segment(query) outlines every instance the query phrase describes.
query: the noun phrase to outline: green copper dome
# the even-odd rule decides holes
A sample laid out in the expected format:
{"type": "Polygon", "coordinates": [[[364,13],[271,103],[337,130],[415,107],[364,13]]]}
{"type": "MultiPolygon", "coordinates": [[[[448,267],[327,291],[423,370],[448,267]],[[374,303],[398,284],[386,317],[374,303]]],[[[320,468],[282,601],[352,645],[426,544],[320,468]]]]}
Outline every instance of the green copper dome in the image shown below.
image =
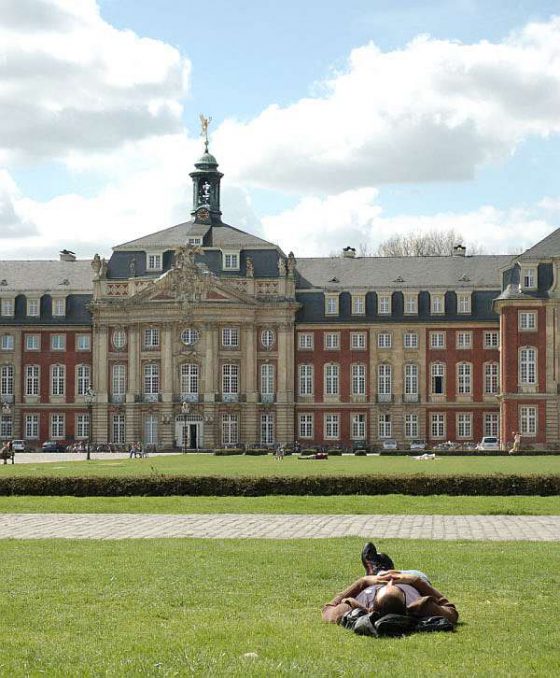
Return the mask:
{"type": "Polygon", "coordinates": [[[195,162],[195,167],[198,169],[214,169],[218,167],[218,163],[216,159],[212,154],[205,150],[205,153],[201,156],[197,162],[195,162]]]}

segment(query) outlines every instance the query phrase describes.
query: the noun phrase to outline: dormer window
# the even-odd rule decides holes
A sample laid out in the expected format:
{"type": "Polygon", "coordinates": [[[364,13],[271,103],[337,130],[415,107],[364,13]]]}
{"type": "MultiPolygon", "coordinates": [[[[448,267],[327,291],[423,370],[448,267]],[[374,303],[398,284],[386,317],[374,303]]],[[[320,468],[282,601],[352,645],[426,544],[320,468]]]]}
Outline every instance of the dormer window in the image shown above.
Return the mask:
{"type": "Polygon", "coordinates": [[[239,263],[240,259],[240,255],[238,251],[234,252],[226,252],[222,252],[223,258],[223,270],[239,270],[240,266],[239,263]]]}
{"type": "Polygon", "coordinates": [[[34,317],[38,317],[40,314],[40,298],[27,298],[27,316],[34,317]]]}
{"type": "Polygon", "coordinates": [[[523,288],[528,289],[535,289],[537,285],[536,286],[537,276],[537,272],[536,268],[532,267],[530,268],[526,268],[522,270],[522,278],[523,288]]]}
{"type": "Polygon", "coordinates": [[[202,246],[202,237],[198,236],[192,236],[188,237],[187,242],[189,245],[196,246],[202,246]]]}
{"type": "Polygon", "coordinates": [[[10,317],[14,315],[14,298],[1,298],[1,307],[0,314],[4,317],[10,317]]]}
{"type": "Polygon", "coordinates": [[[471,314],[471,293],[457,293],[457,312],[460,314],[471,314]]]}
{"type": "Polygon", "coordinates": [[[442,294],[431,294],[431,314],[442,314],[445,312],[444,295],[442,294]]]}
{"type": "Polygon", "coordinates": [[[325,297],[325,315],[338,315],[339,311],[339,298],[338,294],[326,294],[325,297]]]}
{"type": "Polygon", "coordinates": [[[161,253],[147,253],[147,271],[160,271],[162,268],[162,257],[161,253]]]}
{"type": "Polygon", "coordinates": [[[62,298],[52,298],[52,313],[53,317],[64,317],[66,314],[66,300],[63,296],[62,298]]]}
{"type": "Polygon", "coordinates": [[[378,313],[381,315],[391,315],[391,295],[387,294],[380,294],[378,297],[378,313]]]}

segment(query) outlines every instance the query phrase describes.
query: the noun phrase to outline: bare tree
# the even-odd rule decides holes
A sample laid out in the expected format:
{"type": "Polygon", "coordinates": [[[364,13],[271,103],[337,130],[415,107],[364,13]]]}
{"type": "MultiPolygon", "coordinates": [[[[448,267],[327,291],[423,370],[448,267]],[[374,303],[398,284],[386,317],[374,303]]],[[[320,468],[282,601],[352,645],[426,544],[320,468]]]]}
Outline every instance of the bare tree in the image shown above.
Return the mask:
{"type": "MultiPolygon", "coordinates": [[[[453,248],[459,244],[464,244],[465,240],[461,234],[452,229],[447,231],[431,231],[423,233],[417,231],[393,236],[379,245],[377,251],[377,256],[386,257],[419,256],[444,256],[453,254],[453,248]]],[[[468,246],[467,254],[480,254],[484,251],[480,245],[476,244],[468,246]]]]}

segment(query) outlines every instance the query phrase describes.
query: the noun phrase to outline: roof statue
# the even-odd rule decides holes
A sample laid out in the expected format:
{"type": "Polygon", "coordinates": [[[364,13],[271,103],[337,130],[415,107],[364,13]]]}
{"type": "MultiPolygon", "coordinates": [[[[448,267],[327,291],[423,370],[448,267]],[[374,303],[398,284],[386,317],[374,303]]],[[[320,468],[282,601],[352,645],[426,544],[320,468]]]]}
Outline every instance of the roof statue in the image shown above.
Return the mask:
{"type": "Polygon", "coordinates": [[[201,124],[201,129],[200,136],[203,136],[205,139],[205,152],[208,152],[208,127],[212,121],[212,117],[206,117],[201,113],[199,116],[201,124]]]}

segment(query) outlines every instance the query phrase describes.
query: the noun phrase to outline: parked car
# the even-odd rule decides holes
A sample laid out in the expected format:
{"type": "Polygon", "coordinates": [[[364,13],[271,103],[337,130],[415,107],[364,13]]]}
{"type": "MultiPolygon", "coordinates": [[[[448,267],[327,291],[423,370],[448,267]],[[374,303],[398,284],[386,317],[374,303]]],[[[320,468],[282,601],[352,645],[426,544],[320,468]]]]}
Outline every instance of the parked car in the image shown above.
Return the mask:
{"type": "Polygon", "coordinates": [[[68,444],[63,441],[48,440],[43,443],[42,448],[42,452],[65,452],[68,444]]]}
{"type": "Polygon", "coordinates": [[[484,436],[481,441],[477,446],[476,449],[481,451],[490,450],[499,450],[500,448],[499,439],[495,436],[484,436]]]}
{"type": "Polygon", "coordinates": [[[382,449],[385,450],[396,450],[398,449],[398,445],[396,439],[392,439],[388,438],[390,439],[385,439],[382,444],[382,449]]]}
{"type": "Polygon", "coordinates": [[[17,439],[12,441],[12,450],[15,452],[28,452],[33,451],[33,447],[27,442],[29,441],[17,439]]]}
{"type": "Polygon", "coordinates": [[[426,446],[426,441],[422,440],[413,440],[410,444],[410,450],[413,451],[422,451],[426,450],[427,444],[426,446]]]}

